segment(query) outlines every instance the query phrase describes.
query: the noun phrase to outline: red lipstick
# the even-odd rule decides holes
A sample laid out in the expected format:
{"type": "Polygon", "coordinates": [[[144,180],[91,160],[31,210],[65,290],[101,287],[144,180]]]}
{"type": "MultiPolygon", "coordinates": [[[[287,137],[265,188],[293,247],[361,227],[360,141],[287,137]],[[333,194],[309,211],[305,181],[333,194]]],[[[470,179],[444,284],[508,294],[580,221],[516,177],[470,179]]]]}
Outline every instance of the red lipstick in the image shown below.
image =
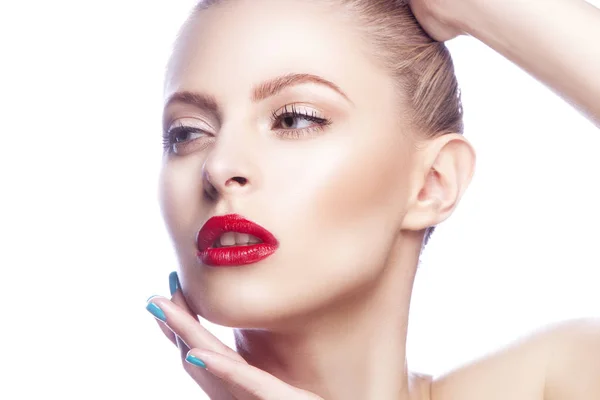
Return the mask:
{"type": "Polygon", "coordinates": [[[236,214],[229,214],[231,215],[216,216],[209,219],[202,227],[197,235],[197,255],[202,263],[209,266],[220,267],[238,266],[251,264],[263,260],[275,252],[278,247],[278,242],[272,233],[264,228],[236,214]],[[259,241],[258,243],[238,244],[224,246],[220,244],[220,240],[223,235],[230,232],[232,233],[252,235],[254,241],[259,241]]]}

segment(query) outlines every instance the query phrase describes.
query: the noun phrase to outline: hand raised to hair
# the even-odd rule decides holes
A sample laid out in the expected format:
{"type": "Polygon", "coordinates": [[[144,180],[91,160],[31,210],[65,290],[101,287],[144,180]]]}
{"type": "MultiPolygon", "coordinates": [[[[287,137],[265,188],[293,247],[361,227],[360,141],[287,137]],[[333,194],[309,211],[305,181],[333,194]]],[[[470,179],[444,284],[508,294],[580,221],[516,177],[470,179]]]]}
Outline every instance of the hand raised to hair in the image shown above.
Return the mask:
{"type": "MultiPolygon", "coordinates": [[[[228,347],[202,326],[196,316],[190,310],[180,290],[177,288],[170,302],[167,298],[157,296],[149,299],[147,308],[157,319],[162,332],[179,348],[183,366],[186,371],[212,400],[324,400],[315,394],[291,386],[268,373],[248,364],[237,352],[228,347]]],[[[177,282],[176,276],[172,276],[171,283],[177,282]]],[[[172,284],[172,290],[177,287],[172,284]]]]}
{"type": "Polygon", "coordinates": [[[419,23],[428,34],[435,40],[442,42],[452,39],[465,33],[449,18],[443,16],[448,15],[444,11],[448,7],[452,7],[453,0],[406,0],[419,23]]]}

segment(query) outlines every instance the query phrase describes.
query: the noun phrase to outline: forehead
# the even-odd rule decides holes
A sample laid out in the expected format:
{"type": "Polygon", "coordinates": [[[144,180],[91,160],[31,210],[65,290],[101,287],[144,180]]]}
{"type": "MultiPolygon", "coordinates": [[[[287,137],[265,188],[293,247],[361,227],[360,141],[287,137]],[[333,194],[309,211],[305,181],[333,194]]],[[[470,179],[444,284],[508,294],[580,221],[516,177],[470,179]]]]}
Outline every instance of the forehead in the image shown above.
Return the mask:
{"type": "Polygon", "coordinates": [[[296,0],[230,0],[200,11],[189,20],[178,39],[167,73],[165,85],[165,97],[176,91],[187,90],[198,90],[211,93],[237,93],[243,88],[248,90],[252,84],[284,74],[295,73],[314,74],[334,82],[352,97],[353,91],[357,95],[364,90],[375,90],[380,84],[383,88],[390,86],[390,77],[374,63],[369,54],[365,39],[355,27],[349,16],[323,2],[296,0]]]}

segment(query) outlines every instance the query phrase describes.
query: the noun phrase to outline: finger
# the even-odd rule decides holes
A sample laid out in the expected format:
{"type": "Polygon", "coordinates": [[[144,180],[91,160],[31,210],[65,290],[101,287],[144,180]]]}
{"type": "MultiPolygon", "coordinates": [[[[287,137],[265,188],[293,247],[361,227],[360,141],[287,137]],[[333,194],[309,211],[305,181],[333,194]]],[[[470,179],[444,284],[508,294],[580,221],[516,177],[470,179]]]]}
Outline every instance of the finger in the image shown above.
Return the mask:
{"type": "Polygon", "coordinates": [[[315,394],[294,387],[282,381],[270,374],[246,363],[236,361],[217,353],[207,351],[198,349],[191,349],[186,357],[186,361],[196,367],[199,372],[207,371],[224,381],[229,387],[234,397],[242,399],[250,398],[264,400],[278,400],[282,399],[297,400],[324,400],[315,394]]]}
{"type": "MultiPolygon", "coordinates": [[[[174,271],[169,274],[169,287],[171,295],[171,301],[177,305],[183,310],[187,313],[193,318],[198,321],[198,316],[192,312],[180,288],[181,287],[177,272],[174,271]]],[[[163,325],[171,334],[174,340],[175,345],[178,347],[181,353],[186,353],[190,350],[185,343],[167,327],[163,325]]]]}
{"type": "Polygon", "coordinates": [[[185,360],[185,358],[190,349],[181,338],[177,337],[176,338],[176,342],[177,346],[180,351],[181,359],[184,360],[185,360]]]}
{"type": "Polygon", "coordinates": [[[163,333],[172,343],[176,345],[176,335],[165,324],[162,319],[163,315],[161,314],[161,310],[158,310],[152,305],[151,300],[154,297],[151,297],[147,303],[146,309],[156,317],[156,321],[159,327],[163,333]]]}
{"type": "Polygon", "coordinates": [[[178,286],[176,290],[176,291],[172,293],[172,296],[171,301],[178,306],[182,310],[195,320],[199,321],[197,314],[192,311],[187,302],[182,292],[178,286]]]}
{"type": "MultiPolygon", "coordinates": [[[[172,302],[177,305],[185,312],[193,318],[198,321],[198,316],[192,312],[180,289],[180,283],[178,277],[177,272],[172,272],[169,276],[169,282],[170,292],[172,296],[171,299],[172,302]]],[[[175,338],[175,343],[180,351],[180,355],[182,360],[184,360],[187,353],[190,349],[185,343],[179,336],[172,334],[175,338]]],[[[173,332],[169,330],[171,333],[173,332]]]]}
{"type": "Polygon", "coordinates": [[[200,348],[205,349],[222,354],[225,356],[243,361],[243,358],[236,352],[227,346],[200,324],[199,321],[175,303],[163,297],[155,296],[150,299],[147,308],[157,318],[164,322],[168,328],[186,344],[190,348],[200,348]]]}
{"type": "MultiPolygon", "coordinates": [[[[165,336],[177,347],[179,347],[177,336],[173,332],[171,329],[170,330],[158,316],[156,320],[159,327],[165,336]]],[[[169,274],[169,284],[170,292],[172,296],[177,293],[180,286],[178,276],[176,271],[169,274]]],[[[178,304],[187,311],[190,311],[190,315],[192,314],[184,299],[183,304],[178,304]]],[[[151,312],[153,310],[147,310],[151,312]]],[[[184,298],[180,295],[179,297],[184,298]]]]}
{"type": "MultiPolygon", "coordinates": [[[[225,394],[224,390],[227,386],[217,377],[207,372],[200,371],[185,361],[185,359],[190,349],[186,344],[179,336],[175,335],[176,344],[179,350],[181,359],[185,370],[190,376],[203,390],[211,399],[228,400],[237,400],[229,393],[225,394]]],[[[176,272],[169,276],[170,288],[172,296],[171,301],[178,306],[185,312],[193,318],[200,323],[196,314],[192,312],[183,295],[176,272]]]]}
{"type": "Polygon", "coordinates": [[[205,370],[187,362],[186,358],[190,350],[181,339],[178,338],[178,340],[181,358],[184,369],[188,374],[202,389],[208,397],[209,399],[230,400],[240,400],[232,394],[228,384],[216,376],[205,370]]]}
{"type": "MultiPolygon", "coordinates": [[[[178,305],[182,310],[188,314],[193,318],[198,321],[198,316],[192,312],[183,295],[180,289],[179,281],[176,272],[172,272],[169,278],[170,284],[170,289],[172,297],[171,300],[174,304],[178,305]]],[[[180,356],[183,361],[187,353],[190,349],[186,344],[179,336],[175,335],[176,341],[176,345],[180,351],[180,356]]]]}
{"type": "Polygon", "coordinates": [[[177,346],[177,344],[176,335],[162,322],[158,320],[156,321],[159,327],[164,334],[173,344],[177,346]]]}
{"type": "MultiPolygon", "coordinates": [[[[180,285],[178,277],[177,272],[172,272],[169,276],[169,287],[171,295],[173,296],[171,300],[178,305],[194,318],[197,320],[197,316],[192,313],[184,297],[179,289],[180,285]]],[[[157,316],[157,323],[159,327],[165,335],[176,347],[181,348],[180,344],[181,340],[177,338],[174,332],[162,321],[157,316]]]]}

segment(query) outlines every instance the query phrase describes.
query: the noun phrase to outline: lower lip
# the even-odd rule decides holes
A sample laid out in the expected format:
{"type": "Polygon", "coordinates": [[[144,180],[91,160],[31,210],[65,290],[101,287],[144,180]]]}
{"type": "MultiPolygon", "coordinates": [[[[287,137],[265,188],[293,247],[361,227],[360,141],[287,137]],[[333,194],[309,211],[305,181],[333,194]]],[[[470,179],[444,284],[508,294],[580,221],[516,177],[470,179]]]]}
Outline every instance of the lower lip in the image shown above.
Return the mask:
{"type": "Polygon", "coordinates": [[[209,266],[220,267],[242,266],[258,262],[268,257],[276,251],[278,246],[264,243],[252,244],[254,245],[225,247],[213,248],[209,248],[203,251],[199,251],[197,254],[202,263],[209,266]]]}

